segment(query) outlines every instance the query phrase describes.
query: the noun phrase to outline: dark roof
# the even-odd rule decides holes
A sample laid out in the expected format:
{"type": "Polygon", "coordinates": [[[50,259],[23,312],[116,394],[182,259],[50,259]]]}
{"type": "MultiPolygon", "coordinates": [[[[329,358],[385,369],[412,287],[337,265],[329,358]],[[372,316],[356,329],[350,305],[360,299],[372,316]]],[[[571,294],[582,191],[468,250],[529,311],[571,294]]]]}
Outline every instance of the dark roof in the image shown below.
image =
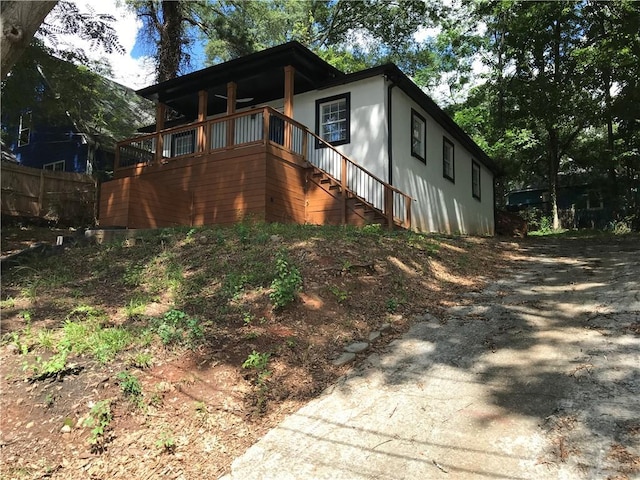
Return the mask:
{"type": "MultiPolygon", "coordinates": [[[[386,64],[350,74],[345,74],[329,64],[298,42],[294,41],[160,83],[137,91],[142,97],[163,102],[186,117],[179,121],[194,120],[198,112],[197,91],[208,90],[208,114],[223,113],[226,109],[226,98],[226,84],[231,81],[237,83],[237,98],[248,97],[252,100],[242,106],[257,105],[284,97],[284,66],[291,65],[295,68],[294,94],[298,94],[313,90],[351,83],[382,74],[398,86],[414,101],[447,131],[449,135],[470,151],[472,155],[494,173],[499,173],[499,169],[493,160],[424,92],[394,64],[386,64]]],[[[152,131],[155,127],[151,126],[140,131],[152,131]]]]}
{"type": "Polygon", "coordinates": [[[227,83],[232,81],[237,84],[237,98],[253,98],[245,105],[260,104],[284,97],[284,66],[291,65],[295,68],[294,93],[298,94],[318,89],[324,82],[346,75],[323,60],[298,42],[290,42],[204,69],[139,90],[138,94],[151,100],[157,100],[169,106],[189,119],[196,119],[198,111],[197,97],[193,93],[203,90],[208,90],[208,114],[223,113],[226,109],[226,101],[227,87],[227,83]]]}

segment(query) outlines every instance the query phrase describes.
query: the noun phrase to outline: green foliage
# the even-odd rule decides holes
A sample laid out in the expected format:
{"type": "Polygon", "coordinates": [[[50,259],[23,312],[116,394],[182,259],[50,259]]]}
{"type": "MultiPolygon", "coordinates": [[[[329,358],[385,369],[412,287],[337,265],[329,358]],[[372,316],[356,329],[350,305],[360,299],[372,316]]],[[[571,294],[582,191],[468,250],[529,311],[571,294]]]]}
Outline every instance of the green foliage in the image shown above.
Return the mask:
{"type": "Polygon", "coordinates": [[[333,285],[329,285],[328,288],[331,293],[335,296],[338,303],[341,304],[347,300],[350,294],[346,291],[341,289],[337,286],[333,285]]]}
{"type": "Polygon", "coordinates": [[[180,310],[172,309],[164,314],[161,319],[155,319],[152,323],[152,329],[160,338],[164,346],[168,346],[174,344],[184,344],[193,347],[202,340],[204,336],[204,332],[199,319],[196,317],[192,317],[180,310]]]}
{"type": "Polygon", "coordinates": [[[254,350],[248,356],[246,360],[242,363],[242,368],[249,369],[253,369],[262,372],[266,370],[270,356],[270,353],[259,353],[254,350]]]}
{"type": "Polygon", "coordinates": [[[395,313],[398,307],[399,307],[399,303],[396,299],[392,298],[391,298],[387,300],[386,305],[387,311],[390,313],[395,313]]]}
{"type": "Polygon", "coordinates": [[[279,250],[276,255],[275,266],[276,276],[271,284],[271,289],[270,298],[276,308],[282,308],[293,302],[297,293],[302,289],[302,277],[298,268],[290,262],[289,258],[284,250],[279,250]]]}
{"type": "Polygon", "coordinates": [[[176,446],[174,436],[171,430],[166,429],[160,434],[160,438],[156,442],[156,446],[161,449],[167,453],[173,453],[176,446]]]}
{"type": "Polygon", "coordinates": [[[151,354],[147,352],[139,352],[130,358],[129,363],[132,366],[141,369],[147,369],[153,366],[153,358],[151,354]]]}
{"type": "Polygon", "coordinates": [[[88,427],[93,427],[90,435],[89,442],[94,450],[103,450],[106,439],[107,430],[113,417],[111,410],[111,400],[107,399],[96,402],[92,407],[88,417],[83,424],[88,427]]]}
{"type": "Polygon", "coordinates": [[[123,371],[118,373],[116,377],[119,383],[121,391],[125,396],[130,397],[134,399],[138,399],[142,394],[142,387],[140,382],[138,378],[134,375],[127,371],[123,371]]]}

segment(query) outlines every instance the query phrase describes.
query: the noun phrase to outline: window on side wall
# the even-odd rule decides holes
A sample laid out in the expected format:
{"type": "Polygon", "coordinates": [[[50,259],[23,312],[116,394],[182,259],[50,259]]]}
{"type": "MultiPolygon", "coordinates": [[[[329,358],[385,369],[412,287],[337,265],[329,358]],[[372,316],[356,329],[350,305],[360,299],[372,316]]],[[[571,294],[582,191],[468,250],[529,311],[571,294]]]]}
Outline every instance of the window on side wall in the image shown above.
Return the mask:
{"type": "Polygon", "coordinates": [[[453,182],[455,182],[455,176],[454,153],[454,146],[452,142],[445,137],[443,137],[443,176],[453,182]]]}
{"type": "Polygon", "coordinates": [[[419,113],[412,109],[411,112],[411,155],[423,162],[426,163],[426,121],[419,113]]]}
{"type": "MultiPolygon", "coordinates": [[[[334,146],[350,143],[350,93],[346,93],[339,95],[316,100],[316,134],[325,141],[334,146]]],[[[316,148],[322,148],[324,145],[320,142],[316,140],[316,148]]]]}
{"type": "Polygon", "coordinates": [[[476,162],[472,160],[472,196],[477,199],[481,201],[481,169],[480,165],[476,162]]]}
{"type": "Polygon", "coordinates": [[[45,170],[54,171],[65,171],[65,162],[66,161],[62,160],[60,161],[48,163],[43,165],[43,169],[45,170]]]}

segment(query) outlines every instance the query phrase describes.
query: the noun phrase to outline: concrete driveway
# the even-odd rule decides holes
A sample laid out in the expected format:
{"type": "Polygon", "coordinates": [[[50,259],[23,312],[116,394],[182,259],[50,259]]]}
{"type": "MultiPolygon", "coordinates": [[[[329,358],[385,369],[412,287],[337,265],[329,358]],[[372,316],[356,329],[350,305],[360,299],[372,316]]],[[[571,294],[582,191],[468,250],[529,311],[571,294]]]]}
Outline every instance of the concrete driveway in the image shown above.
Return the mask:
{"type": "Polygon", "coordinates": [[[402,338],[391,343],[383,355],[374,354],[321,396],[284,420],[235,461],[225,480],[274,479],[492,479],[640,479],[640,241],[637,237],[525,240],[522,259],[512,277],[491,284],[484,292],[466,294],[473,304],[451,308],[443,319],[426,314],[402,338]]]}

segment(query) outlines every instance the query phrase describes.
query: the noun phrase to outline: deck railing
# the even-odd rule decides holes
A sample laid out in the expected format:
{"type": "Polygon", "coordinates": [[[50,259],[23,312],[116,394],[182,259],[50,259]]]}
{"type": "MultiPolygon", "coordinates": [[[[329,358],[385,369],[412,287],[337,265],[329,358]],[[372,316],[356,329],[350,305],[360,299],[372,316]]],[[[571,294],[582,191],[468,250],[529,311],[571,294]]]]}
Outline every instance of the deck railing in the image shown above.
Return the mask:
{"type": "Polygon", "coordinates": [[[312,132],[305,126],[269,107],[264,107],[201,122],[196,122],[119,142],[116,151],[116,171],[146,165],[151,165],[155,162],[165,163],[184,158],[258,144],[270,144],[279,146],[307,161],[340,183],[342,193],[351,192],[383,213],[391,226],[395,222],[409,229],[411,222],[411,197],[380,179],[341,153],[334,147],[312,132]]]}

